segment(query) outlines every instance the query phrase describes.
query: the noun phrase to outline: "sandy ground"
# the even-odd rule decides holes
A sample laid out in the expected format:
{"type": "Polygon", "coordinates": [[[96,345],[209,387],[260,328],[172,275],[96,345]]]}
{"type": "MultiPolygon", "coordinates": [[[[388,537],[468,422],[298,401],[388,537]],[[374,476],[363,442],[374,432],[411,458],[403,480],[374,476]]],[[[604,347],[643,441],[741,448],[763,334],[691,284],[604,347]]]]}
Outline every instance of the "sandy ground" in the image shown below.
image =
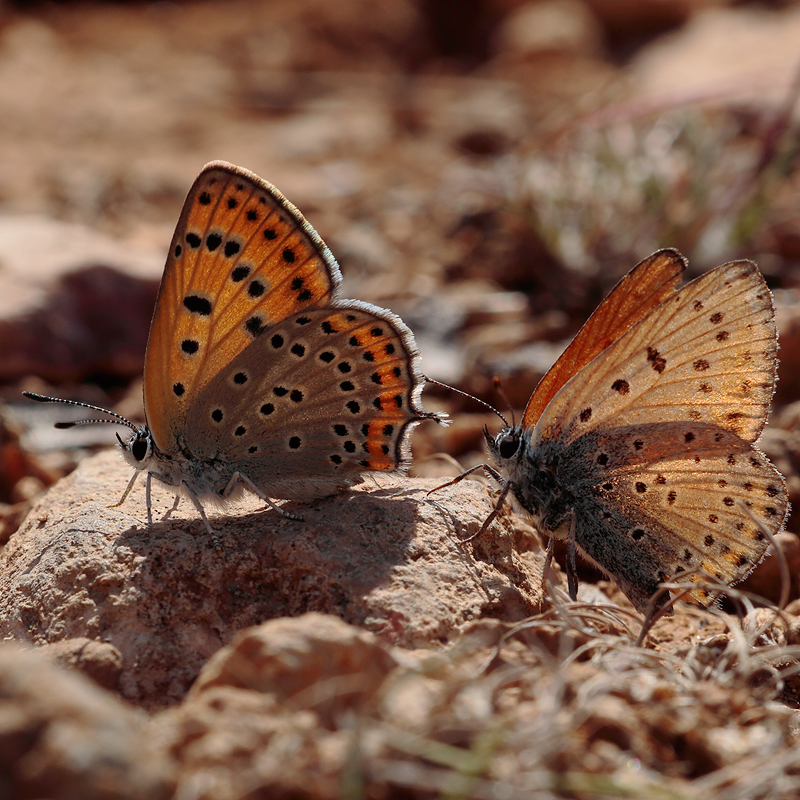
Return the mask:
{"type": "MultiPolygon", "coordinates": [[[[7,403],[1,451],[2,542],[20,528],[33,544],[36,531],[58,518],[64,555],[49,587],[46,569],[26,584],[26,557],[32,565],[55,545],[48,540],[22,549],[22,535],[7,546],[4,635],[43,646],[51,662],[76,667],[94,681],[74,687],[76,677],[43,661],[28,662],[38,654],[0,654],[0,680],[19,713],[10,754],[0,759],[15,797],[795,797],[799,764],[796,755],[796,619],[740,605],[703,613],[690,607],[657,624],[643,643],[635,646],[641,620],[612,583],[580,564],[583,605],[541,596],[538,538],[510,513],[503,516],[504,544],[469,551],[439,543],[434,533],[412,555],[435,553],[441,596],[387,565],[389,594],[401,598],[415,587],[433,599],[412,624],[368,589],[325,574],[332,587],[318,593],[325,563],[292,579],[293,605],[274,578],[278,611],[233,614],[223,625],[205,607],[187,627],[199,643],[191,656],[144,651],[158,668],[131,661],[137,639],[116,640],[98,621],[122,604],[142,612],[130,587],[151,592],[167,550],[150,550],[144,573],[135,554],[113,578],[101,566],[88,569],[75,528],[111,530],[70,510],[82,504],[68,494],[41,492],[112,437],[107,427],[80,430],[81,438],[50,428],[56,418],[44,406],[30,409],[19,390],[50,391],[116,409],[141,421],[141,372],[152,303],[181,203],[202,166],[215,158],[249,168],[274,184],[307,216],[342,265],[344,295],[392,308],[413,328],[423,371],[506,411],[492,378],[499,376],[509,403],[520,412],[540,378],[612,285],[640,259],[661,247],[677,247],[690,261],[689,277],[738,257],[756,260],[773,292],[782,349],[779,382],[762,447],[788,480],[789,499],[797,505],[800,457],[796,433],[800,402],[800,201],[796,153],[797,40],[800,38],[800,5],[778,3],[773,10],[735,2],[229,0],[228,2],[5,4],[0,9],[0,378],[7,403]],[[85,767],[45,737],[28,736],[78,719],[85,767]],[[23,688],[26,673],[55,687],[51,712],[23,688]],[[132,690],[138,669],[154,681],[145,699],[132,690]],[[85,764],[106,764],[127,750],[130,761],[109,772],[85,764]],[[303,678],[294,681],[281,671],[288,658],[303,678]],[[147,720],[113,695],[153,711],[147,720]],[[52,588],[77,586],[71,602],[52,588]],[[181,660],[180,680],[163,678],[181,660]],[[26,617],[12,598],[26,597],[26,617]]],[[[495,433],[499,420],[477,403],[432,384],[423,397],[429,410],[445,410],[455,419],[449,429],[420,425],[414,436],[413,477],[446,477],[483,460],[484,423],[495,433]]],[[[799,598],[800,528],[790,516],[781,546],[789,564],[788,600],[799,598]]],[[[189,608],[213,584],[203,559],[175,583],[189,608]]],[[[747,587],[776,603],[781,598],[777,558],[754,573],[747,587]]],[[[245,607],[232,577],[219,578],[231,608],[245,607]]],[[[162,632],[181,622],[155,613],[144,616],[162,632]]],[[[257,570],[248,574],[247,591],[258,595],[257,570]]],[[[111,467],[85,465],[100,481],[111,467]]]]}

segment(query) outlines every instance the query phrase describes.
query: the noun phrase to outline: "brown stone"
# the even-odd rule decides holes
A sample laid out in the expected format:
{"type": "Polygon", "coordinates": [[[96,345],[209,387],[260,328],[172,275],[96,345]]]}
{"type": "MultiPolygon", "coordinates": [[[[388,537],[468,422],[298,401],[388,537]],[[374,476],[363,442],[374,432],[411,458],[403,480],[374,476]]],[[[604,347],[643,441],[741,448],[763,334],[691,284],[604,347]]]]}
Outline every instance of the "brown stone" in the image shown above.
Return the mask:
{"type": "Polygon", "coordinates": [[[2,643],[0,650],[0,796],[22,800],[45,797],[54,800],[156,800],[172,796],[171,768],[163,750],[153,742],[150,724],[142,714],[131,709],[78,674],[70,673],[51,664],[38,653],[25,650],[13,643],[2,643]]]}
{"type": "MultiPolygon", "coordinates": [[[[768,557],[740,584],[736,587],[765,598],[775,603],[779,602],[783,590],[780,559],[769,548],[768,557]]],[[[784,531],[775,535],[775,541],[785,559],[788,570],[788,599],[793,600],[798,596],[798,575],[800,575],[800,538],[794,533],[784,531]]]]}
{"type": "Polygon", "coordinates": [[[582,0],[540,0],[522,4],[504,18],[495,33],[495,48],[504,59],[525,59],[544,53],[571,53],[596,56],[602,54],[602,30],[598,20],[582,0]]]}
{"type": "Polygon", "coordinates": [[[779,403],[793,403],[800,395],[800,304],[788,302],[780,305],[776,313],[776,322],[778,327],[781,349],[780,353],[779,378],[776,390],[776,398],[779,403]]]}
{"type": "Polygon", "coordinates": [[[273,695],[280,705],[297,708],[312,706],[326,725],[331,725],[334,717],[346,709],[356,710],[360,703],[370,699],[397,662],[379,642],[375,635],[346,624],[336,617],[312,612],[301,617],[277,619],[237,634],[230,644],[216,653],[206,664],[187,698],[187,703],[219,686],[229,686],[273,695]]]}
{"type": "Polygon", "coordinates": [[[74,638],[43,645],[39,650],[52,661],[63,666],[79,670],[105,689],[113,690],[117,688],[122,668],[122,656],[118,649],[108,642],[95,641],[87,638],[74,638]]]}
{"type": "Polygon", "coordinates": [[[226,800],[246,796],[248,786],[261,786],[261,797],[339,797],[343,772],[352,756],[348,743],[351,737],[347,720],[360,718],[369,723],[377,708],[376,698],[383,684],[399,664],[388,649],[371,634],[326,615],[311,613],[292,619],[273,620],[243,632],[209,661],[183,705],[158,717],[164,743],[180,765],[182,776],[200,789],[199,797],[226,800]]]}
{"type": "MultiPolygon", "coordinates": [[[[631,66],[630,77],[640,98],[649,102],[663,102],[666,97],[674,104],[702,101],[730,103],[734,101],[758,108],[772,109],[786,102],[797,68],[797,44],[800,33],[800,10],[795,6],[780,12],[758,7],[709,9],[693,15],[684,27],[669,36],[658,38],[638,53],[631,66]]],[[[622,3],[625,7],[641,3],[622,3]]]]}
{"type": "Polygon", "coordinates": [[[7,381],[33,374],[52,382],[81,380],[92,374],[101,373],[129,378],[140,374],[147,334],[163,259],[156,251],[133,245],[122,247],[115,240],[84,227],[31,216],[0,217],[0,236],[5,254],[0,279],[0,378],[7,381]]]}
{"type": "Polygon", "coordinates": [[[41,499],[0,556],[0,633],[40,645],[82,637],[111,644],[122,654],[119,692],[131,702],[151,707],[173,704],[183,697],[205,661],[239,630],[272,619],[315,611],[330,613],[377,635],[381,641],[406,647],[437,646],[453,640],[470,621],[485,616],[511,621],[521,620],[539,608],[540,596],[538,541],[524,523],[505,513],[484,536],[465,546],[458,541],[476,531],[491,509],[493,501],[485,488],[467,480],[427,498],[426,491],[441,482],[380,476],[351,491],[311,505],[288,503],[287,508],[304,516],[304,523],[284,518],[252,497],[230,506],[226,515],[211,513],[211,520],[224,550],[218,555],[195,509],[186,501],[166,520],[163,513],[172,506],[172,495],[154,486],[154,525],[147,531],[144,487],[138,486],[120,508],[106,507],[119,497],[131,473],[114,452],[107,452],[88,460],[41,499]]]}

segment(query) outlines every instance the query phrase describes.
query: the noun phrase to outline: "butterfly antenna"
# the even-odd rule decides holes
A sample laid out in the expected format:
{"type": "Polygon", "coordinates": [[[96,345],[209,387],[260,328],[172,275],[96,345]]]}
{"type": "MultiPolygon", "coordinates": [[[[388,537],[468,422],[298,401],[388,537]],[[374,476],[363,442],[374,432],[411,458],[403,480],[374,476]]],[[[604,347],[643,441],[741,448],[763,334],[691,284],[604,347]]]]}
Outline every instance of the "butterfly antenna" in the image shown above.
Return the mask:
{"type": "Polygon", "coordinates": [[[425,380],[430,383],[435,384],[450,390],[477,402],[497,415],[503,422],[506,427],[509,427],[508,423],[504,416],[495,408],[490,404],[473,395],[456,388],[452,386],[435,380],[425,376],[425,380]]]}
{"type": "Polygon", "coordinates": [[[495,390],[506,405],[511,415],[512,423],[512,427],[516,427],[515,420],[515,415],[513,407],[509,400],[509,399],[502,386],[501,379],[497,376],[493,376],[493,385],[495,390]]]}
{"type": "Polygon", "coordinates": [[[79,401],[60,398],[50,397],[27,391],[21,392],[25,397],[39,402],[58,403],[80,407],[110,415],[113,419],[86,419],[67,422],[59,422],[55,423],[55,427],[61,429],[65,429],[85,424],[95,424],[104,423],[124,425],[137,432],[138,428],[134,423],[122,416],[112,411],[93,405],[79,401]]]}

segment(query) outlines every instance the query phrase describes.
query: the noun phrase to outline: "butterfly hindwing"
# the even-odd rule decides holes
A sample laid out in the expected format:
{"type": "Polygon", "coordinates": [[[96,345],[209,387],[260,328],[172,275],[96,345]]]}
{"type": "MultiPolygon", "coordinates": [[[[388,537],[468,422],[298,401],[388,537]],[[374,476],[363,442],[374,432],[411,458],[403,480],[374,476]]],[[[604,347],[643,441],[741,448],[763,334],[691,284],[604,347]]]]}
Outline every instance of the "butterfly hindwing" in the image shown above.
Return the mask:
{"type": "MultiPolygon", "coordinates": [[[[689,579],[702,582],[704,573],[728,585],[742,579],[764,556],[770,541],[765,531],[776,532],[787,513],[787,495],[782,478],[762,453],[734,433],[712,425],[684,421],[623,426],[593,431],[575,441],[566,451],[564,463],[573,465],[573,474],[562,473],[562,480],[576,486],[576,544],[624,586],[642,586],[646,575],[649,592],[641,596],[625,591],[641,611],[656,584],[695,571],[689,579]]],[[[692,593],[695,601],[707,604],[710,595],[699,589],[692,593]]]]}
{"type": "Polygon", "coordinates": [[[329,305],[342,278],[337,263],[324,243],[299,212],[277,189],[248,171],[222,162],[212,162],[201,172],[189,192],[172,241],[152,321],[145,366],[145,410],[156,446],[167,451],[174,441],[175,432],[183,427],[187,409],[206,384],[253,342],[263,330],[304,309],[329,305]]]}
{"type": "Polygon", "coordinates": [[[185,444],[196,460],[216,456],[240,471],[272,497],[310,499],[360,481],[359,473],[395,469],[406,464],[408,457],[408,427],[425,416],[419,399],[424,379],[419,371],[417,351],[409,330],[395,315],[365,303],[345,301],[332,307],[301,312],[269,328],[206,385],[189,409],[186,422],[185,444]]]}

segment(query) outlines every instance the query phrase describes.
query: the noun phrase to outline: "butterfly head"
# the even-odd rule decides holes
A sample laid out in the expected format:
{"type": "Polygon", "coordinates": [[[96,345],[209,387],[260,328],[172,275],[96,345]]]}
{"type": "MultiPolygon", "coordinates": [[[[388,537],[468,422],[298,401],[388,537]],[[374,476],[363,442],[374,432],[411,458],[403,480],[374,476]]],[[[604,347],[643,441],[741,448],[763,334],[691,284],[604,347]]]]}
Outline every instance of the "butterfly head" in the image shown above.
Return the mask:
{"type": "Polygon", "coordinates": [[[500,433],[493,437],[485,426],[484,435],[488,449],[501,468],[513,460],[519,459],[524,451],[524,443],[525,435],[523,429],[519,426],[509,426],[500,431],[500,433]]]}
{"type": "Polygon", "coordinates": [[[521,449],[523,436],[521,427],[515,427],[511,428],[505,428],[493,438],[486,427],[482,430],[490,451],[500,464],[515,457],[519,457],[521,449]]]}
{"type": "Polygon", "coordinates": [[[117,434],[120,449],[124,458],[134,469],[141,470],[145,469],[153,456],[154,447],[152,435],[149,429],[145,426],[133,429],[131,435],[126,439],[117,434]]]}

